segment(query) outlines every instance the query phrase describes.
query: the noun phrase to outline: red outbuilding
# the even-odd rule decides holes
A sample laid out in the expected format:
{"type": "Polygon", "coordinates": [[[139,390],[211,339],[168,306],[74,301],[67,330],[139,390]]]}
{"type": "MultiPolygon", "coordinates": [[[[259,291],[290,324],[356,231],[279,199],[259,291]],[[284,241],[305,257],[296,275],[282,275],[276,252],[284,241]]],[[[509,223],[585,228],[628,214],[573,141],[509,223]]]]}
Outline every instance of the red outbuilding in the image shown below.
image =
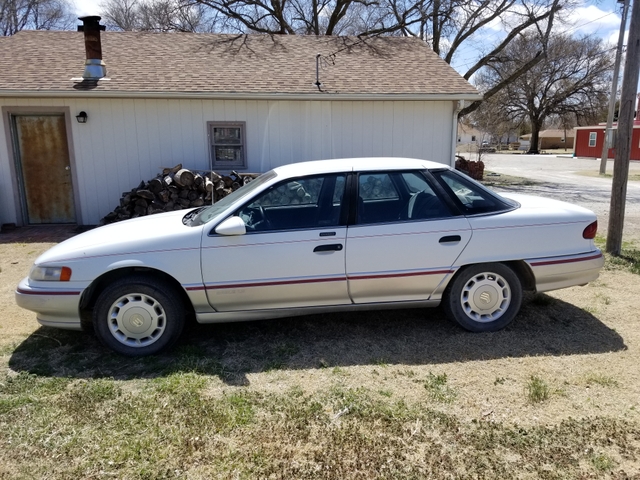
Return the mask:
{"type": "MultiPolygon", "coordinates": [[[[605,137],[606,124],[605,123],[594,126],[577,127],[575,130],[574,155],[577,157],[582,157],[601,158],[603,145],[605,137]]],[[[640,120],[635,120],[634,123],[631,149],[630,160],[640,160],[640,120]]],[[[615,149],[608,149],[608,158],[613,159],[615,155],[615,149]]],[[[617,129],[617,124],[613,124],[613,129],[617,129]]]]}

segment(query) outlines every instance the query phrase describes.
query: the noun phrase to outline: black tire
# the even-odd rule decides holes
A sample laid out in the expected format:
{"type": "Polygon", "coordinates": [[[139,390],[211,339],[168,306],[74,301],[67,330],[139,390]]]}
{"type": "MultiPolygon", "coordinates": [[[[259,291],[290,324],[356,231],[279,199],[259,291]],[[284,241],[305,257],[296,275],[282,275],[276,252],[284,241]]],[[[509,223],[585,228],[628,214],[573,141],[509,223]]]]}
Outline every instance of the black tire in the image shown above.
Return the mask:
{"type": "Polygon", "coordinates": [[[443,306],[448,317],[465,329],[474,332],[490,332],[502,329],[512,321],[520,310],[522,299],[522,285],[516,273],[506,265],[498,263],[489,263],[467,266],[458,272],[445,292],[443,306]]]}
{"type": "Polygon", "coordinates": [[[163,282],[144,275],[134,275],[117,280],[100,293],[93,311],[93,326],[97,337],[104,345],[120,354],[134,357],[152,355],[170,348],[180,337],[185,324],[185,309],[179,295],[169,286],[163,282]]]}

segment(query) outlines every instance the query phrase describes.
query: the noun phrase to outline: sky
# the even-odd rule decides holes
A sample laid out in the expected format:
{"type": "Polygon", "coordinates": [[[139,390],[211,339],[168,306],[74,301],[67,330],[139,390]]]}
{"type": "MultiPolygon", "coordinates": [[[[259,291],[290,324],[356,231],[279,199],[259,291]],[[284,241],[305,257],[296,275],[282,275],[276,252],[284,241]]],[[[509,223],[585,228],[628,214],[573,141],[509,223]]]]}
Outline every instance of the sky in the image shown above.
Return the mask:
{"type": "MultiPolygon", "coordinates": [[[[573,14],[570,20],[574,26],[569,28],[581,33],[593,33],[608,39],[613,38],[614,44],[617,39],[620,22],[619,8],[614,0],[601,0],[599,1],[585,1],[573,14]]],[[[76,8],[76,13],[78,16],[89,15],[97,15],[100,9],[99,7],[100,1],[92,0],[72,0],[76,8]]],[[[495,29],[496,32],[500,30],[500,26],[496,24],[495,29]]]]}
{"type": "MultiPolygon", "coordinates": [[[[566,21],[562,22],[562,27],[568,32],[579,34],[591,34],[601,37],[615,48],[617,44],[621,19],[620,15],[621,7],[615,0],[584,0],[581,5],[572,13],[566,21]]],[[[462,74],[475,63],[478,56],[478,51],[469,45],[459,51],[453,60],[452,66],[462,74]]],[[[477,36],[474,42],[468,42],[476,45],[491,45],[506,34],[501,24],[497,23],[477,36]]],[[[90,15],[98,15],[100,0],[72,0],[76,7],[77,16],[90,15]]]]}

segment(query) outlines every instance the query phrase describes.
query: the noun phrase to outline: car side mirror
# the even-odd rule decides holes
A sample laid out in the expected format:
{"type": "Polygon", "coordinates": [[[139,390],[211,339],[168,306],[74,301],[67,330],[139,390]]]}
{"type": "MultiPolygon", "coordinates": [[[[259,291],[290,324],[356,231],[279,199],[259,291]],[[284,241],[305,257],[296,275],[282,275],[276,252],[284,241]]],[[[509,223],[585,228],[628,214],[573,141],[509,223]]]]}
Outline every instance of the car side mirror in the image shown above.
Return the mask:
{"type": "Polygon", "coordinates": [[[244,222],[239,216],[233,216],[228,218],[219,224],[215,229],[215,233],[222,235],[228,236],[243,235],[246,233],[246,226],[244,222]]]}

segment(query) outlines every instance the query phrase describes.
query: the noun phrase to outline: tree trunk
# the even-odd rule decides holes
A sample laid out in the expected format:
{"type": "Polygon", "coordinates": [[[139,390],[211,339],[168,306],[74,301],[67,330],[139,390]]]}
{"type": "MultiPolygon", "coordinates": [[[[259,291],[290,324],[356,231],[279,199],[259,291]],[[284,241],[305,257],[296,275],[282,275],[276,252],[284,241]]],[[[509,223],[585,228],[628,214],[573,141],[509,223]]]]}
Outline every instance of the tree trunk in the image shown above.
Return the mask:
{"type": "Polygon", "coordinates": [[[532,120],[531,123],[532,128],[530,145],[528,151],[525,153],[530,154],[539,154],[539,134],[542,126],[542,122],[532,120]]]}

